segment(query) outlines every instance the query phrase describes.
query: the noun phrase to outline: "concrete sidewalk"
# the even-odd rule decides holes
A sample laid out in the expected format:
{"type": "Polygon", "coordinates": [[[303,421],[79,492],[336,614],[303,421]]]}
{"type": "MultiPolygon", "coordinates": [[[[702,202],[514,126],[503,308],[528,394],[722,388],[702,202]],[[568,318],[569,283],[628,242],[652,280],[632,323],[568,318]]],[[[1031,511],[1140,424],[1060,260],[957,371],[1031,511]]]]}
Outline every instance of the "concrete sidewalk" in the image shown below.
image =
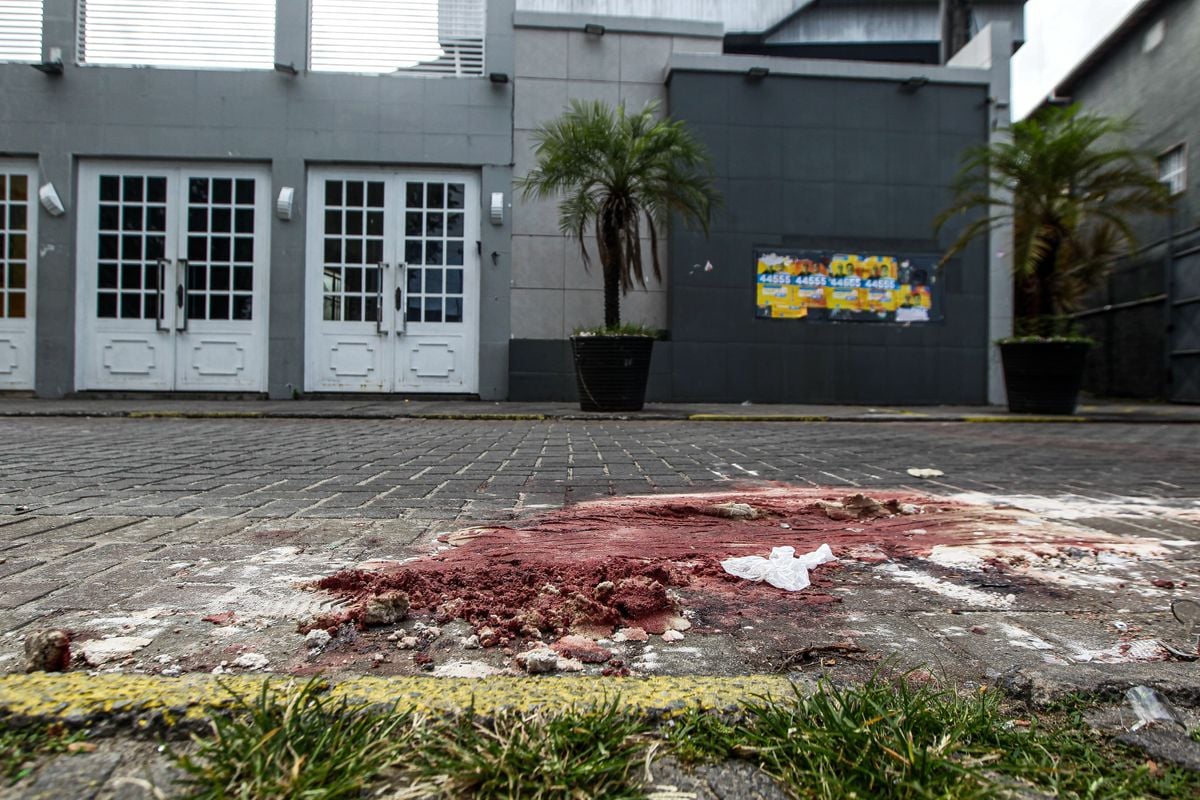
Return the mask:
{"type": "Polygon", "coordinates": [[[6,400],[0,407],[0,528],[0,673],[0,717],[124,729],[212,713],[212,693],[231,676],[248,685],[321,673],[362,695],[404,696],[415,703],[547,704],[619,693],[650,714],[677,708],[698,692],[721,699],[809,685],[819,676],[855,682],[884,665],[917,668],[964,686],[999,685],[1036,704],[1073,694],[1114,696],[1132,685],[1150,684],[1181,705],[1200,706],[1200,664],[1173,654],[1195,644],[1170,611],[1175,600],[1200,601],[1200,427],[1190,406],[1104,406],[1082,411],[1103,425],[1014,425],[995,410],[676,406],[626,420],[580,414],[573,406],[442,402],[6,400]],[[554,598],[608,597],[601,574],[644,560],[646,596],[668,602],[672,616],[617,636],[641,611],[631,605],[594,637],[607,662],[549,657],[558,675],[528,675],[514,657],[537,639],[562,647],[561,632],[486,634],[509,586],[530,588],[517,607],[556,609],[554,598]],[[730,555],[766,555],[774,545],[810,550],[828,542],[839,562],[816,571],[814,586],[795,594],[725,577],[713,566],[730,555]],[[359,629],[344,624],[365,596],[315,589],[315,581],[355,568],[365,575],[425,576],[412,587],[426,598],[403,619],[359,629]],[[67,629],[76,659],[66,676],[23,675],[24,641],[32,631],[67,629]],[[843,516],[836,504],[858,493],[897,504],[882,516],[843,516]],[[725,518],[715,507],[730,501],[762,510],[756,519],[725,518]],[[764,411],[770,420],[829,418],[839,424],[791,425],[745,418],[764,411]],[[301,630],[328,614],[313,640],[301,630]]]}
{"type": "Polygon", "coordinates": [[[864,406],[781,404],[649,403],[641,412],[583,412],[576,403],[538,402],[503,402],[460,400],[382,398],[273,400],[255,399],[192,399],[182,396],[157,398],[89,396],[55,400],[0,396],[0,417],[49,417],[363,419],[560,420],[575,420],[793,422],[1046,422],[1200,423],[1200,405],[1098,400],[1083,400],[1073,416],[1015,414],[1000,406],[864,406]]]}

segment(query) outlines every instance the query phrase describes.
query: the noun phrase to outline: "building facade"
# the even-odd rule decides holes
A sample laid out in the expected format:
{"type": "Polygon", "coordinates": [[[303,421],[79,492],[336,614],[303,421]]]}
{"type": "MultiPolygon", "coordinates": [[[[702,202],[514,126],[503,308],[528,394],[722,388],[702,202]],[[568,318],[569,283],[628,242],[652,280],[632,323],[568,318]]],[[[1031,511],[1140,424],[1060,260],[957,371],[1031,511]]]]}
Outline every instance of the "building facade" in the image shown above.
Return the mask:
{"type": "MultiPolygon", "coordinates": [[[[532,132],[575,99],[599,99],[636,108],[651,100],[689,124],[710,149],[725,206],[708,241],[677,229],[663,246],[669,267],[663,281],[623,299],[626,319],[670,331],[656,349],[650,399],[866,402],[983,402],[999,390],[990,342],[1009,325],[1004,249],[982,244],[940,272],[908,265],[939,254],[954,231],[931,233],[962,149],[994,138],[1007,122],[1008,60],[1015,38],[1008,19],[993,19],[950,63],[886,63],[887,42],[866,40],[850,25],[836,59],[738,51],[752,34],[771,45],[803,44],[819,13],[826,44],[830,24],[823,4],[794,0],[754,3],[666,0],[650,3],[519,0],[207,0],[199,4],[96,0],[15,0],[0,12],[0,195],[4,313],[0,320],[0,387],[50,397],[93,392],[195,392],[292,397],[311,394],[454,395],[496,399],[567,399],[573,395],[567,335],[601,320],[600,275],[582,269],[575,243],[561,236],[553,203],[521,202],[511,186],[532,164],[532,132]],[[784,277],[778,259],[838,273],[838,285],[916,275],[921,295],[905,296],[905,310],[852,314],[808,297],[813,314],[764,281],[784,277]]],[[[922,37],[941,7],[918,2],[922,37]]]]}
{"type": "Polygon", "coordinates": [[[1105,288],[1091,299],[1091,307],[1079,315],[1083,327],[1098,343],[1090,358],[1087,387],[1100,394],[1122,397],[1161,398],[1185,402],[1200,402],[1200,96],[1193,90],[1200,76],[1200,4],[1191,0],[1148,0],[1137,5],[1118,29],[1104,41],[1057,87],[1052,101],[1079,103],[1086,111],[1132,122],[1126,141],[1155,161],[1161,179],[1171,188],[1175,210],[1168,218],[1146,217],[1133,220],[1140,249],[1114,266],[1105,288]]]}

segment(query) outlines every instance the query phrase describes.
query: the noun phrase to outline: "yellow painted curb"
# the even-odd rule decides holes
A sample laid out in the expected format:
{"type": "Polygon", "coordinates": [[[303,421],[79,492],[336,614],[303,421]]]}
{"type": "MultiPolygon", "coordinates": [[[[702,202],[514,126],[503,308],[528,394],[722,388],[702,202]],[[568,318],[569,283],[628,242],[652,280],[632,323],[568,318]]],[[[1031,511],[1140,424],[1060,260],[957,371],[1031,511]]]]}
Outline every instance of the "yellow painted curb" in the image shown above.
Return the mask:
{"type": "MultiPolygon", "coordinates": [[[[418,677],[357,677],[331,683],[330,696],[368,704],[398,704],[399,709],[428,713],[451,713],[471,709],[484,716],[504,709],[556,711],[616,701],[620,708],[631,713],[670,715],[692,707],[727,710],[762,697],[786,698],[793,694],[793,685],[785,677],[764,675],[740,677],[691,676],[681,677],[619,678],[554,676],[541,678],[500,676],[477,679],[418,677]]],[[[0,675],[0,716],[87,722],[124,715],[133,724],[146,724],[152,717],[171,725],[184,721],[199,721],[234,707],[236,696],[255,698],[265,682],[282,691],[290,682],[301,683],[308,679],[285,676],[215,676],[202,673],[178,677],[36,673],[0,675]]]]}
{"type": "Polygon", "coordinates": [[[414,419],[446,421],[460,420],[465,421],[543,421],[547,419],[546,415],[533,413],[437,413],[411,412],[408,417],[414,419]]]}

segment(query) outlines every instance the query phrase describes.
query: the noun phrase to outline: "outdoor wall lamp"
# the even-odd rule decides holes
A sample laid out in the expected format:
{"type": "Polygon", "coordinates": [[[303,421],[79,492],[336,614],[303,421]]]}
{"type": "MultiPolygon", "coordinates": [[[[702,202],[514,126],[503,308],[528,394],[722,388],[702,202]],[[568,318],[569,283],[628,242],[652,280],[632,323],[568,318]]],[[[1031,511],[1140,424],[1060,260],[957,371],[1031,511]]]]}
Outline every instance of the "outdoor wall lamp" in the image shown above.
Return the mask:
{"type": "Polygon", "coordinates": [[[283,186],[280,190],[276,202],[276,214],[279,219],[285,221],[291,220],[293,215],[295,188],[288,186],[283,186]]]}
{"type": "Polygon", "coordinates": [[[51,216],[62,216],[65,212],[65,207],[52,183],[48,182],[39,188],[38,195],[40,203],[51,216]]]}
{"type": "Polygon", "coordinates": [[[274,70],[282,74],[285,74],[293,77],[298,75],[298,71],[294,64],[295,63],[286,63],[274,62],[274,70]]]}
{"type": "Polygon", "coordinates": [[[605,26],[597,23],[586,23],[583,29],[586,34],[593,36],[602,36],[605,34],[606,30],[605,26]]]}
{"type": "Polygon", "coordinates": [[[910,94],[914,93],[929,83],[929,78],[922,76],[915,76],[907,79],[901,83],[900,90],[905,93],[910,94]]]}
{"type": "Polygon", "coordinates": [[[761,79],[766,77],[770,72],[769,68],[762,66],[752,66],[747,71],[747,76],[754,79],[761,79]]]}
{"type": "Polygon", "coordinates": [[[509,76],[507,73],[499,72],[490,72],[488,77],[492,84],[507,84],[509,81],[509,76]]]}

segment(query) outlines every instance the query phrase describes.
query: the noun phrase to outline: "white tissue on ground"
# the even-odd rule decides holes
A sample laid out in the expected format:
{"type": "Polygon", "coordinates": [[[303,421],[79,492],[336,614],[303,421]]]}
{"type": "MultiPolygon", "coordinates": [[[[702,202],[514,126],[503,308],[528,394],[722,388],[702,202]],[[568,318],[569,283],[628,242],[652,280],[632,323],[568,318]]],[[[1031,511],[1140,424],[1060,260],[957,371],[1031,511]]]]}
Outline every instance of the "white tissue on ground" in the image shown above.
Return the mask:
{"type": "Polygon", "coordinates": [[[730,558],[721,562],[723,569],[728,573],[737,577],[757,582],[764,581],[774,587],[790,591],[797,591],[807,588],[810,584],[809,571],[819,565],[837,560],[827,544],[822,544],[817,550],[795,557],[795,548],[788,546],[773,548],[769,558],[754,556],[730,558]]]}

